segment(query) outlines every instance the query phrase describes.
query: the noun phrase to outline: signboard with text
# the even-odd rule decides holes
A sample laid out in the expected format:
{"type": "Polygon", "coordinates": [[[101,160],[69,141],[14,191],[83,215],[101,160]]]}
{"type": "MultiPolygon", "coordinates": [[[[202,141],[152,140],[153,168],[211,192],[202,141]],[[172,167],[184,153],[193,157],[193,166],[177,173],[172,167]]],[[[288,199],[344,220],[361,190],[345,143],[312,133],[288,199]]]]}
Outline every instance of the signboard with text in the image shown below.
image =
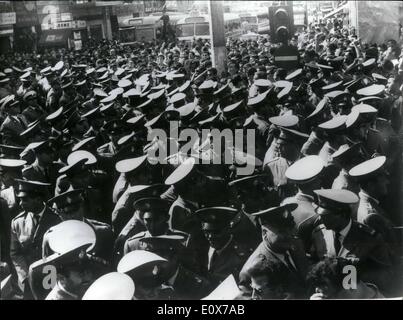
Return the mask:
{"type": "Polygon", "coordinates": [[[9,12],[5,13],[0,13],[0,25],[8,25],[15,24],[16,22],[16,13],[14,12],[9,12]]]}

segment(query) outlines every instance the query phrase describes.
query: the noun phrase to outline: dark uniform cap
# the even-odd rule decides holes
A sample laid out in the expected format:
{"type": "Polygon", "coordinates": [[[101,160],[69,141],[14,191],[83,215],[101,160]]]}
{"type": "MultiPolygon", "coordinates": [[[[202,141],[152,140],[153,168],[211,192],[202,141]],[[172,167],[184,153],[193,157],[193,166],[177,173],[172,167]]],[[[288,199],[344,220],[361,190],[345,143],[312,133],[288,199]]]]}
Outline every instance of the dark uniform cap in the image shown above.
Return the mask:
{"type": "Polygon", "coordinates": [[[23,99],[25,101],[26,101],[33,97],[36,98],[37,96],[37,95],[36,91],[32,90],[28,91],[24,94],[23,99]]]}
{"type": "Polygon", "coordinates": [[[352,158],[354,154],[358,153],[361,145],[361,143],[356,143],[350,146],[348,144],[344,144],[339,147],[337,151],[335,151],[332,155],[332,159],[339,162],[340,161],[348,160],[352,158]]]}
{"type": "Polygon", "coordinates": [[[294,142],[297,140],[305,140],[309,138],[309,136],[308,135],[295,130],[290,129],[286,128],[281,128],[281,131],[279,136],[278,137],[279,140],[282,140],[290,142],[294,142]]]}
{"type": "Polygon", "coordinates": [[[124,126],[124,122],[120,120],[112,120],[104,124],[103,128],[107,133],[112,134],[118,134],[123,132],[125,128],[124,126]]]}
{"type": "Polygon", "coordinates": [[[123,173],[133,172],[133,171],[143,167],[142,166],[147,163],[147,155],[144,155],[139,157],[127,159],[122,160],[116,163],[115,167],[118,172],[123,173]]]}
{"type": "Polygon", "coordinates": [[[152,212],[161,214],[166,215],[168,216],[168,212],[172,202],[169,201],[165,199],[162,199],[158,197],[149,197],[145,198],[141,198],[139,199],[134,202],[133,206],[135,210],[139,210],[141,213],[140,218],[142,218],[143,214],[146,212],[152,212]]]}
{"type": "Polygon", "coordinates": [[[383,168],[386,161],[386,157],[384,156],[380,156],[373,158],[363,162],[350,169],[349,174],[351,177],[355,177],[356,178],[360,181],[361,180],[365,180],[370,179],[377,176],[379,173],[383,168]]]}
{"type": "Polygon", "coordinates": [[[315,155],[310,155],[298,160],[289,167],[287,169],[285,173],[286,177],[293,182],[300,184],[306,183],[311,181],[317,177],[322,171],[325,165],[323,161],[319,156],[315,155]]]}
{"type": "Polygon", "coordinates": [[[206,127],[218,125],[220,122],[220,118],[221,114],[219,113],[217,113],[217,114],[208,118],[198,122],[201,128],[206,128],[206,127]]]}
{"type": "Polygon", "coordinates": [[[298,117],[294,115],[290,114],[286,114],[288,115],[283,115],[269,118],[269,121],[274,125],[286,128],[293,127],[297,125],[299,121],[298,117]]]}
{"type": "Polygon", "coordinates": [[[69,206],[76,203],[82,203],[83,201],[82,195],[84,191],[83,189],[75,189],[73,190],[69,190],[58,195],[48,200],[48,204],[51,205],[55,203],[58,208],[63,208],[67,206],[69,206]]]}
{"type": "Polygon", "coordinates": [[[81,300],[132,300],[135,292],[135,285],[133,280],[127,275],[123,273],[115,272],[111,272],[103,275],[92,283],[83,296],[81,300]]]}
{"type": "Polygon", "coordinates": [[[132,251],[125,255],[123,257],[119,262],[117,267],[117,271],[121,273],[126,273],[136,271],[136,270],[143,271],[143,268],[152,265],[160,264],[168,261],[155,253],[143,250],[136,250],[132,251]]]}
{"type": "Polygon", "coordinates": [[[183,247],[183,242],[185,239],[185,237],[180,235],[160,235],[162,236],[146,237],[138,240],[145,245],[147,251],[156,252],[157,254],[160,253],[163,255],[168,252],[176,252],[180,251],[183,247]]]}
{"type": "Polygon", "coordinates": [[[16,182],[18,182],[18,193],[15,195],[18,197],[29,197],[35,194],[45,196],[48,190],[48,189],[51,185],[52,184],[35,181],[25,180],[19,179],[15,179],[16,182]]]}
{"type": "Polygon", "coordinates": [[[0,158],[14,158],[18,159],[20,154],[24,149],[25,148],[21,146],[17,146],[0,144],[0,158]]]}
{"type": "Polygon", "coordinates": [[[27,129],[20,133],[20,136],[23,137],[28,137],[32,136],[37,133],[40,132],[44,132],[42,131],[41,122],[39,121],[35,121],[35,123],[29,126],[27,129]]]}
{"type": "Polygon", "coordinates": [[[339,131],[345,129],[346,119],[347,121],[347,115],[338,115],[327,121],[318,125],[318,127],[325,130],[330,132],[333,131],[339,131]]]}
{"type": "Polygon", "coordinates": [[[319,214],[340,213],[344,212],[350,209],[350,205],[357,203],[359,200],[358,196],[354,193],[348,190],[342,189],[322,189],[318,190],[313,190],[317,197],[316,201],[319,207],[315,211],[319,214]]]}
{"type": "Polygon", "coordinates": [[[206,207],[208,208],[203,208],[196,211],[195,213],[199,219],[203,223],[209,223],[220,226],[225,227],[229,227],[231,221],[237,214],[239,210],[229,207],[206,207]]]}
{"type": "Polygon", "coordinates": [[[256,217],[260,219],[261,224],[267,226],[274,226],[279,228],[283,228],[287,229],[295,227],[295,223],[292,216],[290,212],[295,210],[298,206],[298,204],[294,203],[283,204],[283,205],[279,204],[276,206],[253,213],[251,215],[256,217]]]}

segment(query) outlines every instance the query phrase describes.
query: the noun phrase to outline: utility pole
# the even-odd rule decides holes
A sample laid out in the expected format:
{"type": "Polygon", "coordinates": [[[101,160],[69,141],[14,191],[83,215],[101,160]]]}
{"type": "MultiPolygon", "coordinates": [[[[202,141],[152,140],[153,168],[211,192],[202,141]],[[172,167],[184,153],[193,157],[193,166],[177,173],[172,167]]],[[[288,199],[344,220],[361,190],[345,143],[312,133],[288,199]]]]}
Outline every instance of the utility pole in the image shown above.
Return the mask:
{"type": "Polygon", "coordinates": [[[223,0],[209,0],[209,14],[211,23],[210,24],[210,33],[212,53],[212,64],[217,70],[219,77],[226,69],[226,58],[227,60],[226,47],[225,30],[224,23],[223,0]]]}

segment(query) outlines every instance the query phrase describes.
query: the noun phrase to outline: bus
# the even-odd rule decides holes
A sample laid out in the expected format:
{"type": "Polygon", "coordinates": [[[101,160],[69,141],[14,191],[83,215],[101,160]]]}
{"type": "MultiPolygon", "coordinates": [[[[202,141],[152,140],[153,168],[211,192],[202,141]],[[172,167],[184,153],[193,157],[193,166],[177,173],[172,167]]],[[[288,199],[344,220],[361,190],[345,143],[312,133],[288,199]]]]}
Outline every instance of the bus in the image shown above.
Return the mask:
{"type": "MultiPolygon", "coordinates": [[[[210,39],[210,26],[209,19],[207,15],[191,15],[178,20],[175,27],[176,36],[179,41],[185,41],[190,42],[194,39],[210,39]]],[[[241,23],[239,15],[231,13],[224,13],[224,21],[225,31],[226,37],[232,37],[241,35],[241,23]]]]}
{"type": "Polygon", "coordinates": [[[257,33],[258,31],[258,18],[256,14],[246,13],[240,13],[239,16],[243,33],[252,32],[257,33]]]}
{"type": "Polygon", "coordinates": [[[131,18],[123,20],[119,27],[119,39],[123,45],[128,45],[132,44],[136,42],[145,41],[151,41],[159,38],[162,31],[163,25],[163,21],[161,20],[161,16],[145,16],[143,17],[131,18]]]}

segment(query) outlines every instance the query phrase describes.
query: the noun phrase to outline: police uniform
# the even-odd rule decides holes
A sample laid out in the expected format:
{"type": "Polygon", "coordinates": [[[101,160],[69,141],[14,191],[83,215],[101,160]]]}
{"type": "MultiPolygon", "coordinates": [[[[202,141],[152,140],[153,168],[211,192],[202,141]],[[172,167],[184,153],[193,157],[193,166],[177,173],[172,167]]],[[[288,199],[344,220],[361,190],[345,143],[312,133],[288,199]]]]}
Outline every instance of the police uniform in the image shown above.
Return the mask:
{"type": "Polygon", "coordinates": [[[234,232],[231,228],[231,223],[238,213],[237,209],[222,207],[202,208],[195,213],[199,218],[203,226],[207,231],[211,227],[219,232],[226,229],[228,233],[226,241],[221,248],[216,248],[208,244],[202,247],[194,248],[197,252],[198,261],[201,266],[201,272],[207,276],[212,283],[216,286],[224,280],[232,273],[237,280],[241,268],[250,254],[253,252],[254,248],[249,246],[240,238],[235,237],[234,232]]]}
{"type": "MultiPolygon", "coordinates": [[[[19,283],[24,283],[27,278],[29,265],[41,257],[42,241],[45,232],[51,227],[61,222],[60,217],[55,214],[48,206],[44,205],[43,210],[37,216],[30,212],[23,211],[11,221],[11,232],[10,255],[15,268],[17,272],[19,283]]],[[[46,191],[47,185],[39,182],[20,180],[18,180],[19,186],[19,191],[16,197],[29,196],[38,193],[43,195],[46,191]]]]}
{"type": "MultiPolygon", "coordinates": [[[[302,243],[299,239],[294,239],[293,244],[289,249],[281,253],[277,253],[271,249],[269,243],[264,239],[248,259],[242,268],[239,277],[239,285],[243,293],[247,297],[251,297],[251,276],[249,271],[255,264],[259,264],[263,259],[277,264],[282,271],[282,273],[287,275],[284,285],[285,292],[289,294],[291,298],[303,298],[305,294],[304,289],[306,275],[308,266],[308,262],[305,256],[302,243]]],[[[298,205],[294,203],[279,205],[278,201],[273,207],[253,213],[259,220],[262,225],[268,228],[275,227],[279,230],[289,230],[295,227],[295,223],[290,213],[296,209],[298,205]]],[[[267,274],[274,277],[277,275],[267,268],[267,274]]]]}
{"type": "MultiPolygon", "coordinates": [[[[109,262],[112,258],[112,255],[114,239],[114,235],[112,229],[110,225],[93,219],[89,219],[85,217],[81,217],[82,221],[86,223],[92,227],[95,233],[97,238],[97,242],[93,251],[96,255],[109,262]]],[[[82,197],[84,190],[80,189],[76,189],[67,191],[48,200],[48,203],[56,205],[57,210],[59,210],[77,203],[82,206],[84,198],[82,197]]]]}
{"type": "MultiPolygon", "coordinates": [[[[357,266],[361,272],[361,278],[373,283],[384,289],[389,278],[392,274],[393,258],[391,251],[380,234],[373,229],[365,225],[350,219],[350,220],[343,230],[337,231],[327,229],[322,223],[315,227],[312,234],[313,244],[310,252],[312,257],[317,258],[323,258],[325,255],[342,257],[351,260],[351,263],[357,266]]],[[[326,214],[339,214],[343,212],[348,212],[350,204],[358,202],[358,196],[351,192],[346,190],[323,189],[314,191],[318,197],[318,207],[317,212],[319,215],[326,214]]]]}

